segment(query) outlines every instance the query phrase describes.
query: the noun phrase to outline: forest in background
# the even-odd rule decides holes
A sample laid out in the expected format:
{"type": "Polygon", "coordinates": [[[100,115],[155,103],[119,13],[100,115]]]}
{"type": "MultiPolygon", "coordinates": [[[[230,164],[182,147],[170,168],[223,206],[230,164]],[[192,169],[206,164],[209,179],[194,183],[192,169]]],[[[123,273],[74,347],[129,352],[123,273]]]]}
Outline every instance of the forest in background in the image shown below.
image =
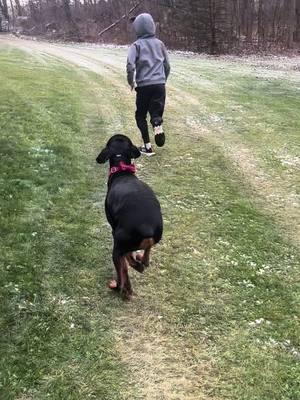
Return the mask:
{"type": "Polygon", "coordinates": [[[142,12],[148,12],[152,14],[157,24],[157,35],[172,49],[187,50],[214,54],[238,52],[273,51],[278,52],[289,49],[299,49],[300,39],[300,0],[139,0],[30,0],[26,1],[14,0],[0,0],[0,30],[33,36],[41,36],[54,40],[61,40],[83,42],[126,44],[134,39],[131,27],[131,21],[132,17],[142,12]]]}

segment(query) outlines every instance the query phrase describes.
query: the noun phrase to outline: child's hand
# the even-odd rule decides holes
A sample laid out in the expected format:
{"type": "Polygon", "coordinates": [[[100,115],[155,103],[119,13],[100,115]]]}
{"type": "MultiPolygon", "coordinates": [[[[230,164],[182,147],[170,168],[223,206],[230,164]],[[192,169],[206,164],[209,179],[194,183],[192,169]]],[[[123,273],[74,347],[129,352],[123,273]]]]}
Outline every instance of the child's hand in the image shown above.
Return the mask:
{"type": "Polygon", "coordinates": [[[136,87],[136,85],[137,87],[136,82],[133,82],[131,85],[131,91],[133,91],[136,87]]]}

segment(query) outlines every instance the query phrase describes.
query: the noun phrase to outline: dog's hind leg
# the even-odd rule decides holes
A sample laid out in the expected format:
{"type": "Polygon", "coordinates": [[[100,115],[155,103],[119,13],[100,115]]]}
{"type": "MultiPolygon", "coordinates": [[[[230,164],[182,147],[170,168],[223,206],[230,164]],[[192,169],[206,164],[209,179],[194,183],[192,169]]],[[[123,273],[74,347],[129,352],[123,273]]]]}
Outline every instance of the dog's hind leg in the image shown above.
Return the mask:
{"type": "Polygon", "coordinates": [[[116,270],[117,276],[117,289],[121,291],[124,289],[124,283],[125,285],[124,277],[123,266],[124,262],[123,260],[123,256],[120,255],[120,253],[115,245],[114,246],[112,256],[113,262],[116,270]]]}
{"type": "Polygon", "coordinates": [[[137,255],[137,259],[146,267],[148,267],[150,263],[150,254],[151,248],[155,243],[153,238],[148,238],[150,239],[145,239],[141,242],[140,247],[140,249],[143,249],[144,251],[143,255],[137,255]]]}
{"type": "Polygon", "coordinates": [[[143,273],[145,268],[141,261],[135,257],[133,252],[126,254],[126,258],[130,266],[136,270],[138,272],[143,273]]]}
{"type": "Polygon", "coordinates": [[[112,257],[115,268],[116,269],[117,279],[113,279],[109,281],[108,286],[110,289],[120,291],[121,289],[122,282],[121,281],[121,258],[114,246],[114,248],[112,253],[112,257]]]}
{"type": "Polygon", "coordinates": [[[128,267],[126,258],[124,255],[120,255],[119,251],[114,247],[113,252],[113,261],[116,269],[117,275],[117,284],[115,285],[111,284],[109,288],[120,290],[121,294],[125,299],[129,299],[133,293],[132,290],[131,284],[128,273],[128,267]]]}
{"type": "Polygon", "coordinates": [[[149,247],[145,249],[143,257],[142,262],[146,267],[149,267],[150,263],[150,255],[151,247],[149,247]]]}
{"type": "Polygon", "coordinates": [[[128,265],[127,261],[126,256],[123,256],[122,259],[122,271],[124,282],[124,290],[121,292],[125,300],[130,300],[132,295],[133,295],[133,292],[129,276],[128,271],[128,265]]]}
{"type": "Polygon", "coordinates": [[[145,249],[143,253],[144,254],[137,254],[137,261],[138,261],[145,267],[149,267],[150,263],[150,255],[151,247],[145,249]]]}

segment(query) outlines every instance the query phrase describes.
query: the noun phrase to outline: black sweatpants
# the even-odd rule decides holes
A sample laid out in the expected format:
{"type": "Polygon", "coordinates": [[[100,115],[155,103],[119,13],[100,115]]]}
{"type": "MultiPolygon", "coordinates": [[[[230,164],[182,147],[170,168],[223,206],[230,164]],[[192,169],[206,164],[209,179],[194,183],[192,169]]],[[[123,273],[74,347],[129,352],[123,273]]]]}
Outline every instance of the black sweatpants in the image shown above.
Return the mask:
{"type": "Polygon", "coordinates": [[[141,132],[143,140],[145,144],[150,142],[147,119],[147,115],[149,111],[150,117],[150,121],[153,127],[161,125],[163,121],[163,116],[165,104],[166,92],[164,83],[159,85],[152,85],[141,87],[137,87],[136,90],[137,94],[136,99],[136,112],[135,116],[137,125],[141,132]]]}

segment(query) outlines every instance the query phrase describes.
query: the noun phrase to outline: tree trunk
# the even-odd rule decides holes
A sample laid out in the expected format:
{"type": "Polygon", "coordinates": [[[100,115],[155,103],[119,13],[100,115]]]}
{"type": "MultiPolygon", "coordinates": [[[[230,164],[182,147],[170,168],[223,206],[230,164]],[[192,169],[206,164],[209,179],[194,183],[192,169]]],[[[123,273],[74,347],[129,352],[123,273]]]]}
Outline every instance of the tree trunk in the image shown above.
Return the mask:
{"type": "Polygon", "coordinates": [[[2,12],[4,17],[9,21],[10,17],[9,16],[7,2],[7,0],[0,0],[0,9],[2,12]]]}
{"type": "Polygon", "coordinates": [[[264,14],[263,5],[264,7],[263,1],[265,0],[259,0],[258,7],[258,46],[260,47],[265,45],[265,40],[264,21],[264,14]]]}
{"type": "Polygon", "coordinates": [[[70,0],[62,0],[65,13],[65,14],[69,28],[69,33],[72,37],[72,38],[76,40],[80,40],[80,33],[76,23],[75,22],[72,17],[72,14],[70,4],[70,0]]]}
{"type": "Polygon", "coordinates": [[[274,41],[275,42],[277,38],[278,19],[278,18],[280,7],[280,0],[276,0],[275,8],[274,10],[272,24],[272,37],[274,41]]]}
{"type": "Polygon", "coordinates": [[[296,10],[296,0],[290,0],[289,3],[289,9],[288,28],[288,35],[287,46],[289,49],[293,48],[294,37],[294,33],[296,28],[296,20],[295,16],[296,10]]]}
{"type": "Polygon", "coordinates": [[[300,42],[300,0],[296,0],[296,25],[294,37],[295,42],[300,42]]]}
{"type": "Polygon", "coordinates": [[[254,2],[253,0],[249,0],[247,1],[248,5],[248,9],[246,23],[247,24],[246,29],[246,38],[247,42],[252,43],[254,23],[254,2]]]}
{"type": "Polygon", "coordinates": [[[209,12],[210,32],[210,53],[212,54],[216,54],[217,52],[216,30],[216,20],[215,22],[216,14],[216,7],[215,0],[209,0],[209,12]]]}
{"type": "Polygon", "coordinates": [[[20,0],[14,0],[15,2],[17,13],[18,16],[22,16],[22,7],[20,3],[20,0]]]}
{"type": "Polygon", "coordinates": [[[11,9],[12,17],[12,25],[14,31],[15,28],[15,13],[14,6],[12,0],[10,0],[11,9]]]}

